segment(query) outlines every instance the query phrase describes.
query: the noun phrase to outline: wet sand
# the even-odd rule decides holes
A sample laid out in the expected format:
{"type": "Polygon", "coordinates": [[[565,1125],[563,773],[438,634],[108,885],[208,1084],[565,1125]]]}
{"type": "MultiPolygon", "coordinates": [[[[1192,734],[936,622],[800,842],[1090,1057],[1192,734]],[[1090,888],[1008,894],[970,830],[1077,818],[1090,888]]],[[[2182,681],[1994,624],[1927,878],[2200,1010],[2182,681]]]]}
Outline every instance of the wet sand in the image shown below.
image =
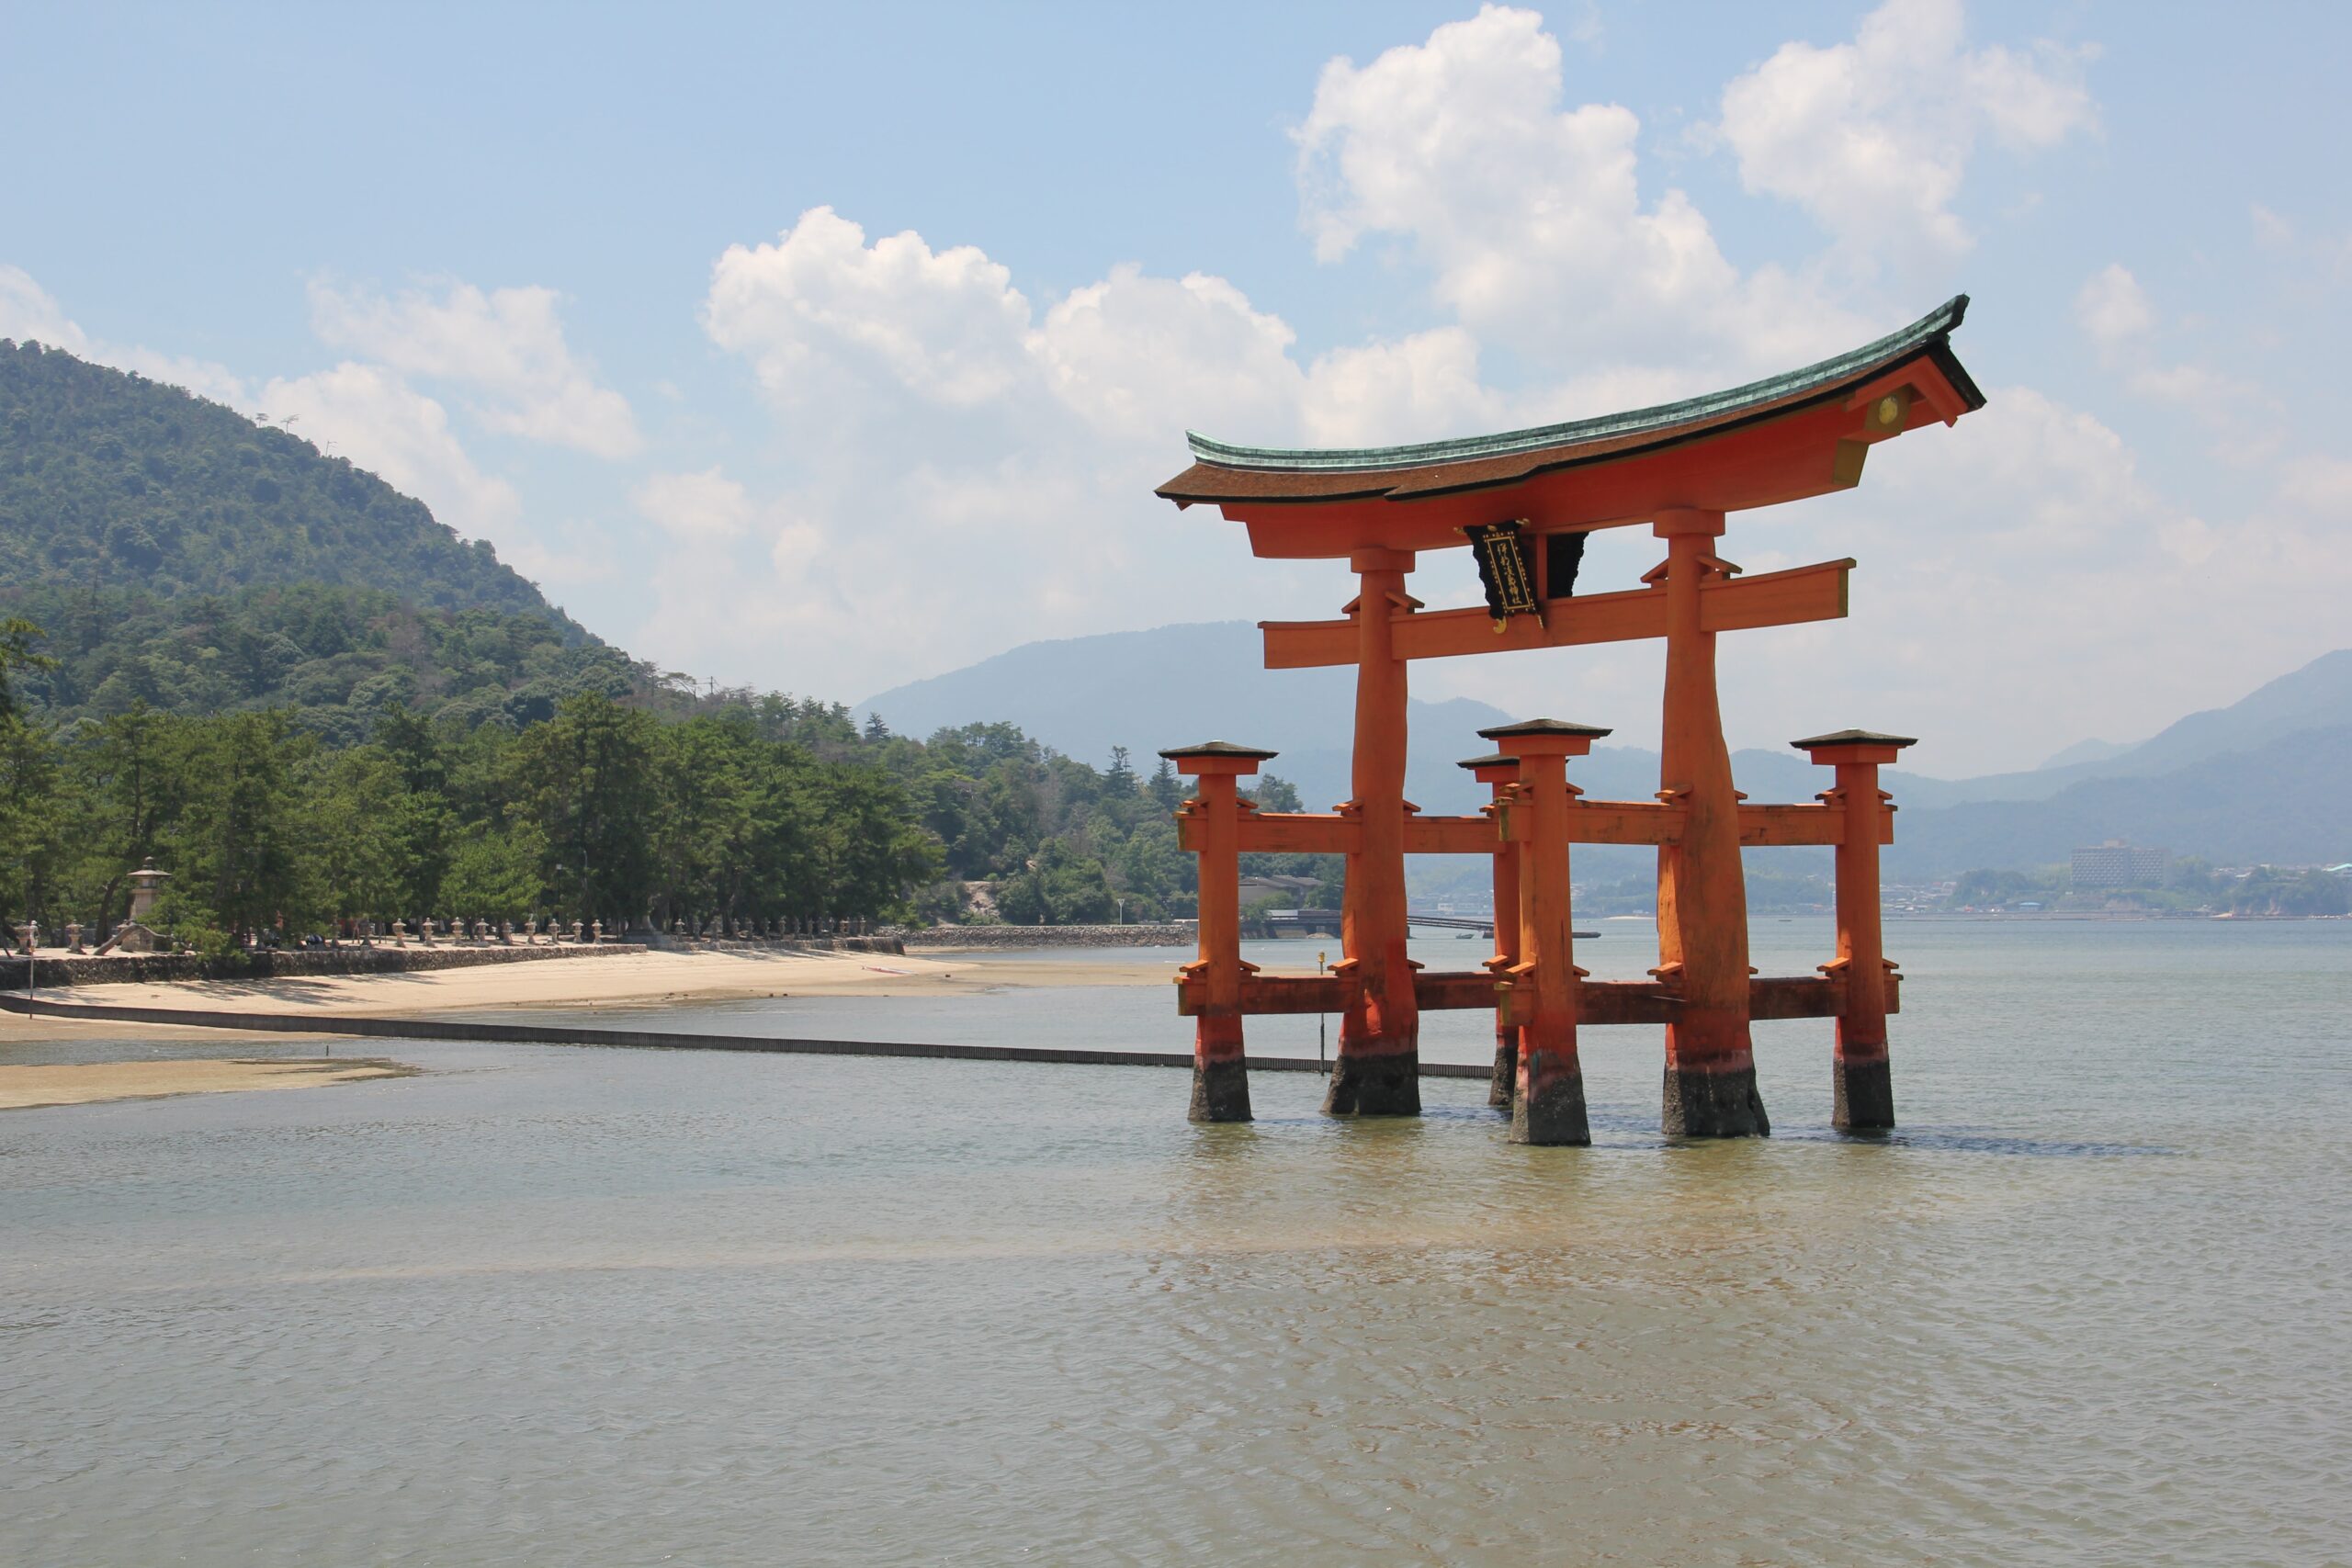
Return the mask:
{"type": "MultiPolygon", "coordinates": [[[[937,996],[956,990],[1019,987],[1170,985],[1175,967],[1168,953],[1153,951],[1114,961],[1055,956],[976,959],[955,953],[913,955],[854,953],[647,953],[398,974],[80,986],[43,993],[65,1003],[266,1012],[317,1021],[321,1034],[332,1034],[336,1016],[445,1015],[745,999],[786,996],[937,996]]],[[[110,1036],[186,1037],[190,1032],[178,1027],[0,1014],[0,1041],[68,1041],[102,1026],[110,1036]]],[[[207,1030],[212,1039],[242,1037],[228,1032],[207,1030]]]]}
{"type": "Polygon", "coordinates": [[[272,1060],[205,1059],[55,1065],[0,1066],[0,1110],[97,1103],[115,1100],[249,1090],[296,1089],[403,1076],[414,1070],[383,1057],[335,1060],[279,1059],[272,1060]]]}

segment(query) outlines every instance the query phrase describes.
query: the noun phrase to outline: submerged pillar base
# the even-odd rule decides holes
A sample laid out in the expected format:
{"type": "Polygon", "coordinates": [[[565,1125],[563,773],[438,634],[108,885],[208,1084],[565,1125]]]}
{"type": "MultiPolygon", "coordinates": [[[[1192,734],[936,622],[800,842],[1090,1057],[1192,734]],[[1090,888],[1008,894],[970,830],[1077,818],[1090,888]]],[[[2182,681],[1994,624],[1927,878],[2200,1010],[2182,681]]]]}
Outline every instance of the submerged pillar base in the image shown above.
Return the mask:
{"type": "Polygon", "coordinates": [[[1238,1058],[1195,1063],[1189,1120],[1197,1122],[1230,1122],[1253,1121],[1245,1063],[1238,1058]]]}
{"type": "Polygon", "coordinates": [[[1323,1111],[1335,1116],[1419,1116],[1421,1112],[1417,1047],[1409,1047],[1403,1051],[1370,1055],[1341,1051],[1333,1065],[1323,1111]]]}
{"type": "Polygon", "coordinates": [[[1541,1075],[1541,1081],[1532,1083],[1514,1100],[1509,1142],[1532,1145],[1588,1145],[1591,1143],[1580,1069],[1573,1066],[1564,1070],[1551,1070],[1541,1075]]]}
{"type": "Polygon", "coordinates": [[[1855,1133],[1888,1132],[1895,1128],[1889,1061],[1883,1055],[1874,1060],[1835,1062],[1833,1068],[1834,1090],[1833,1127],[1840,1131],[1855,1133]]]}
{"type": "Polygon", "coordinates": [[[1512,1106],[1516,1093],[1518,1072],[1518,1030],[1514,1028],[1498,1031],[1496,1051],[1487,1103],[1492,1107],[1507,1109],[1512,1106]]]}
{"type": "Polygon", "coordinates": [[[1770,1136],[1770,1128],[1751,1066],[1714,1071],[1667,1066],[1664,1077],[1662,1115],[1663,1131],[1668,1137],[1712,1138],[1770,1136]]]}

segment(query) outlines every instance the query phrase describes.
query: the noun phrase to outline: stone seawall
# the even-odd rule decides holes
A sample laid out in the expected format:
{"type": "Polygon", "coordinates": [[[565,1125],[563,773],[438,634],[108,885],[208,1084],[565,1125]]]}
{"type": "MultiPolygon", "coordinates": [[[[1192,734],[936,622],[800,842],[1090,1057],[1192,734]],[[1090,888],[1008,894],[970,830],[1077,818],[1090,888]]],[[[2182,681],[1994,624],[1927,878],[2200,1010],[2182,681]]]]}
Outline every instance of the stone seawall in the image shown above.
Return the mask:
{"type": "Polygon", "coordinates": [[[1148,924],[1051,926],[944,926],[903,932],[904,944],[909,951],[1020,949],[1059,946],[1077,947],[1177,947],[1191,949],[1197,945],[1197,928],[1188,921],[1148,924]]]}
{"type": "MultiPolygon", "coordinates": [[[[40,954],[32,979],[41,987],[417,972],[497,964],[644,953],[648,949],[641,944],[608,942],[598,944],[422,947],[381,946],[278,951],[214,959],[187,954],[89,955],[40,954]]],[[[21,990],[26,987],[28,961],[22,954],[0,956],[0,988],[21,990]]]]}

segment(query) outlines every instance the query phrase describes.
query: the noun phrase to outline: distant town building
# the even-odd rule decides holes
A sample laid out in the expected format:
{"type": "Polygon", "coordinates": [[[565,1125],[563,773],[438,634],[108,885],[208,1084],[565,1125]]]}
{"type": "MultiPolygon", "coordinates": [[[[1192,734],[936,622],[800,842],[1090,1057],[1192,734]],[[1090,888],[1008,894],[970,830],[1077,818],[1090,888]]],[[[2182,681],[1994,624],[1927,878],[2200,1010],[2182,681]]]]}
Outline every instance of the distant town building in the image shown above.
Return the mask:
{"type": "Polygon", "coordinates": [[[2167,879],[2170,857],[2166,849],[2134,846],[2122,840],[2109,840],[2098,846],[2075,849],[2072,855],[2071,884],[2077,889],[2161,886],[2167,879]]]}
{"type": "Polygon", "coordinates": [[[1279,874],[1261,876],[1245,876],[1238,879],[1239,899],[1244,908],[1272,898],[1282,899],[1285,904],[1302,905],[1310,899],[1321,885],[1317,878],[1279,874]]]}

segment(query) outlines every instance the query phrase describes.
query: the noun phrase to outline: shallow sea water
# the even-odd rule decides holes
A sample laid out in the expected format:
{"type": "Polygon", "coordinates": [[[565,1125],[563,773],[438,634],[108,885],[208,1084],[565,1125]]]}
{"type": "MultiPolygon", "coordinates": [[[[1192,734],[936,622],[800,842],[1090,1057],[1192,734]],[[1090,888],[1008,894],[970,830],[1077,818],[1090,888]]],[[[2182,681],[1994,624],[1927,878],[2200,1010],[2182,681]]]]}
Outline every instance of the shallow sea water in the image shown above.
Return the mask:
{"type": "MultiPolygon", "coordinates": [[[[1476,1082],[1428,1079],[1421,1120],[1346,1125],[1319,1116],[1316,1077],[1260,1074],[1252,1125],[1192,1127],[1181,1071],[368,1042],[425,1073],[336,1089],[18,1111],[0,1116],[0,1554],[7,1564],[1046,1562],[2336,1562],[2352,1541],[2352,1371],[2343,1353],[2352,1247],[2352,923],[2014,925],[1905,921],[1889,931],[1910,981],[1894,1042],[1900,1134],[1871,1142],[1830,1134],[1826,1024],[1758,1029],[1771,1141],[1671,1147],[1657,1137],[1657,1032],[1587,1032],[1593,1149],[1513,1148],[1476,1082]]],[[[985,990],[989,960],[973,960],[970,995],[678,1008],[673,1021],[716,1031],[1170,1048],[1188,1038],[1166,989],[985,990]]],[[[1820,921],[1764,922],[1756,932],[1766,972],[1804,973],[1827,945],[1820,921]]],[[[1613,923],[1578,956],[1603,977],[1642,969],[1644,932],[1613,923]]],[[[1468,1015],[1431,1021],[1430,1056],[1481,1060],[1487,1032],[1468,1015]]],[[[1308,1018],[1252,1032],[1261,1049],[1312,1054],[1308,1018]]],[[[1478,943],[1421,943],[1431,967],[1467,967],[1478,943]]]]}

